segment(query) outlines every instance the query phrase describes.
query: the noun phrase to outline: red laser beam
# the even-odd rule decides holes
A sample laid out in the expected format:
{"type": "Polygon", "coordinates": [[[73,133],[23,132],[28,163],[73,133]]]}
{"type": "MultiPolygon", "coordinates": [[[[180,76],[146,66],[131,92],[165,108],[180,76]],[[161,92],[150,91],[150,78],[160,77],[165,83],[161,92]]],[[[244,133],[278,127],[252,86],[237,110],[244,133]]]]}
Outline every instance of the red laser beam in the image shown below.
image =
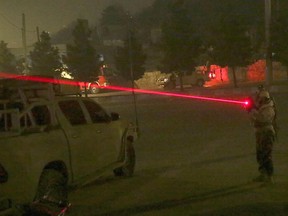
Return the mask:
{"type": "MultiPolygon", "coordinates": [[[[103,87],[100,87],[100,88],[120,91],[124,91],[140,93],[147,94],[157,95],[168,96],[183,98],[192,99],[204,100],[209,101],[220,102],[237,104],[242,105],[245,107],[250,105],[249,100],[243,100],[245,101],[237,100],[226,99],[220,98],[216,98],[200,96],[182,94],[167,92],[162,92],[149,90],[141,89],[130,88],[118,86],[107,86],[103,87]]],[[[60,79],[50,78],[39,76],[24,76],[0,72],[0,77],[11,79],[23,80],[36,82],[49,83],[65,85],[68,85],[79,86],[79,82],[77,81],[65,80],[60,79]]],[[[98,87],[100,86],[95,86],[98,87]]]]}
{"type": "Polygon", "coordinates": [[[183,98],[194,99],[205,100],[210,101],[214,101],[221,102],[238,104],[245,105],[247,104],[247,101],[243,101],[227,99],[217,98],[207,97],[191,95],[181,94],[174,93],[168,92],[162,92],[149,90],[139,89],[128,88],[124,87],[114,86],[108,86],[103,88],[107,89],[123,91],[128,91],[132,92],[133,91],[139,93],[150,94],[157,95],[170,96],[183,98]]]}

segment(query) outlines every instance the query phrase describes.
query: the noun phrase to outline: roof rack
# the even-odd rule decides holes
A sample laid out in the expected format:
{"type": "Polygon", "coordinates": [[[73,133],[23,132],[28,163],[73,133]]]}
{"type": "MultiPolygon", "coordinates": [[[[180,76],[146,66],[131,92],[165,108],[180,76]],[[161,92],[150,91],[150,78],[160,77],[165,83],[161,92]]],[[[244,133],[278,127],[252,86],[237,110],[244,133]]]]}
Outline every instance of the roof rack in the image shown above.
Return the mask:
{"type": "Polygon", "coordinates": [[[14,101],[22,101],[25,106],[29,104],[31,102],[37,100],[53,100],[55,97],[55,93],[53,89],[53,84],[49,83],[36,83],[31,81],[14,79],[14,80],[9,79],[5,79],[0,81],[0,88],[1,90],[0,95],[1,101],[5,100],[14,101]]]}
{"type": "MultiPolygon", "coordinates": [[[[0,136],[12,136],[22,133],[20,132],[29,128],[34,128],[37,126],[35,121],[31,110],[31,106],[33,106],[33,102],[38,102],[43,101],[48,102],[54,100],[55,96],[52,83],[36,83],[31,81],[21,80],[14,80],[9,79],[5,80],[0,80],[0,115],[2,119],[0,122],[2,129],[0,136]],[[20,129],[20,117],[23,121],[20,129]],[[27,123],[29,118],[29,124],[27,123]]],[[[56,124],[56,120],[54,114],[51,117],[52,124],[56,124]]],[[[49,109],[53,110],[54,108],[52,104],[49,109]]]]}

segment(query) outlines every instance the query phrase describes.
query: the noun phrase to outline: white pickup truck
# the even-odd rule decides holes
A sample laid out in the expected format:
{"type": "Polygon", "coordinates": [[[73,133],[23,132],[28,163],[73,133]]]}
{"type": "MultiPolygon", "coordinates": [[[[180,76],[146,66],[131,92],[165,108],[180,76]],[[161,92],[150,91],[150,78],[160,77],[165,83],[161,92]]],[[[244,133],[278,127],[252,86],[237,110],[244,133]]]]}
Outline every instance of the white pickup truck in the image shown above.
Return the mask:
{"type": "Polygon", "coordinates": [[[133,146],[133,141],[137,136],[137,131],[132,123],[120,119],[117,113],[108,114],[100,105],[90,98],[67,96],[56,97],[51,86],[47,84],[26,84],[28,81],[2,80],[0,95],[0,215],[13,215],[14,205],[35,202],[41,200],[59,203],[67,202],[67,186],[79,186],[89,183],[108,170],[114,171],[114,175],[124,175],[129,176],[133,174],[135,165],[135,152],[133,146]]]}

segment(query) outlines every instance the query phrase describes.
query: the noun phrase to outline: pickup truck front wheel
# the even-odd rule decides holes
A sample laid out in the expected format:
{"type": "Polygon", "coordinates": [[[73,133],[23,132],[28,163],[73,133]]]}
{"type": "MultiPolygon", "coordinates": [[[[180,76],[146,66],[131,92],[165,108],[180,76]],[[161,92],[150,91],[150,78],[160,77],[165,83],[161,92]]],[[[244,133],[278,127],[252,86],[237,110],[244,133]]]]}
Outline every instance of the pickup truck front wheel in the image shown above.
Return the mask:
{"type": "Polygon", "coordinates": [[[126,144],[125,149],[125,154],[124,165],[121,167],[114,169],[114,175],[117,176],[128,176],[128,177],[133,175],[135,167],[136,156],[135,155],[135,150],[132,142],[130,141],[129,140],[126,144]]]}
{"type": "Polygon", "coordinates": [[[67,196],[68,198],[67,191],[67,177],[60,172],[54,169],[44,169],[40,177],[37,191],[33,202],[27,207],[23,216],[40,215],[58,215],[68,207],[67,196]]]}
{"type": "Polygon", "coordinates": [[[67,191],[67,177],[66,177],[59,171],[52,169],[44,169],[41,175],[39,182],[38,187],[34,201],[38,201],[45,200],[53,203],[62,203],[67,201],[68,194],[67,191]]]}

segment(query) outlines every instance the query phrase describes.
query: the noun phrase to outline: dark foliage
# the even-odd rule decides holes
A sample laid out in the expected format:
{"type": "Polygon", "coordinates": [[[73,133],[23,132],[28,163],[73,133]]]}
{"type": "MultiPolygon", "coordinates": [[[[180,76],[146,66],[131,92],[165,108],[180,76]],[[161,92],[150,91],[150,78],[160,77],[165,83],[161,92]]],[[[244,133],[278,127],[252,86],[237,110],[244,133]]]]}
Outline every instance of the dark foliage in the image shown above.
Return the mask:
{"type": "Polygon", "coordinates": [[[193,70],[196,65],[195,60],[199,54],[201,43],[200,39],[195,32],[195,28],[192,23],[191,16],[190,16],[186,6],[182,1],[177,1],[179,2],[169,4],[169,12],[167,17],[162,26],[163,35],[162,40],[162,48],[164,55],[163,64],[165,69],[169,71],[178,70],[193,70]]]}
{"type": "Polygon", "coordinates": [[[36,42],[34,46],[34,50],[30,52],[31,62],[31,70],[32,74],[43,75],[53,76],[55,72],[55,70],[61,66],[60,58],[58,48],[52,46],[50,41],[50,37],[48,32],[43,31],[40,36],[40,41],[36,42]]]}
{"type": "Polygon", "coordinates": [[[64,61],[68,66],[75,74],[79,79],[89,81],[91,76],[96,76],[97,71],[96,67],[97,59],[96,53],[94,48],[90,42],[91,31],[88,27],[88,21],[79,19],[74,29],[72,35],[73,33],[74,43],[72,44],[67,44],[67,55],[64,59],[64,61]]]}
{"type": "Polygon", "coordinates": [[[136,39],[135,32],[130,32],[127,38],[124,42],[124,47],[121,47],[117,48],[117,50],[114,60],[115,58],[115,64],[117,69],[123,77],[127,79],[128,80],[133,80],[138,79],[143,75],[145,70],[144,65],[146,60],[146,56],[143,51],[143,49],[141,43],[136,39]]]}
{"type": "Polygon", "coordinates": [[[16,71],[15,60],[15,56],[8,50],[7,45],[8,44],[3,41],[1,41],[0,44],[0,71],[5,72],[14,72],[16,71]]]}

